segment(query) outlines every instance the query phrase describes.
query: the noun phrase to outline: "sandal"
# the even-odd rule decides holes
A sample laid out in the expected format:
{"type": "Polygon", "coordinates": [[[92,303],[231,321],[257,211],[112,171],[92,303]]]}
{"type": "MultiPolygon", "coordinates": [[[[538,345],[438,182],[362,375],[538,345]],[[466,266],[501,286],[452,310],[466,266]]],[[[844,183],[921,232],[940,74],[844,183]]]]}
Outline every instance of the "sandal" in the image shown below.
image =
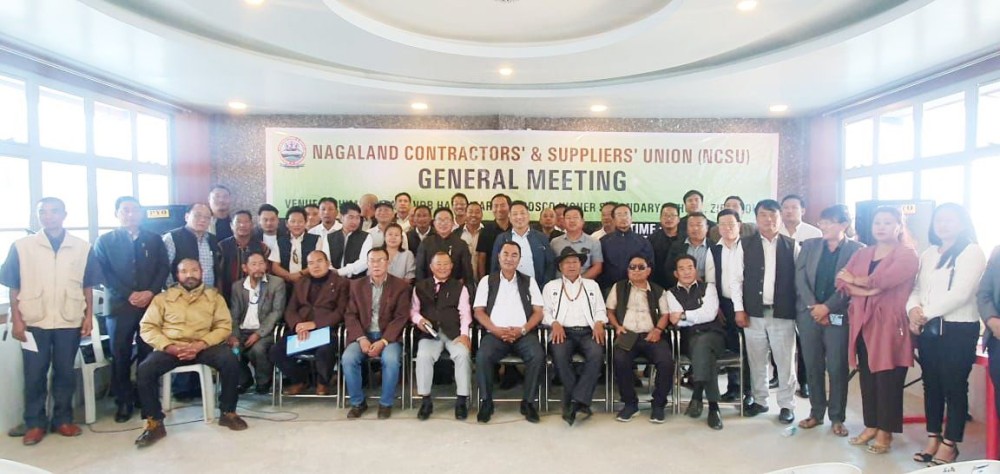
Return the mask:
{"type": "Polygon", "coordinates": [[[798,427],[802,429],[811,429],[823,424],[823,421],[817,419],[813,417],[809,417],[804,419],[799,422],[798,427]]]}
{"type": "Polygon", "coordinates": [[[939,466],[954,463],[957,459],[960,453],[956,443],[950,443],[946,440],[942,440],[941,444],[950,448],[954,451],[954,455],[951,460],[947,460],[939,458],[935,455],[931,461],[927,465],[928,467],[939,466]]]}
{"type": "Polygon", "coordinates": [[[833,434],[839,437],[844,437],[848,436],[849,432],[846,428],[843,423],[833,423],[831,430],[833,434]]]}
{"type": "Polygon", "coordinates": [[[853,437],[848,440],[848,444],[855,446],[867,446],[875,437],[874,433],[870,436],[864,436],[863,434],[856,437],[853,437]]]}
{"type": "MultiPolygon", "coordinates": [[[[928,453],[923,451],[915,453],[912,459],[916,462],[921,463],[929,463],[933,460],[936,449],[934,453],[928,453]]],[[[941,434],[928,434],[928,438],[936,439],[938,443],[941,443],[943,438],[941,434]]]]}
{"type": "Polygon", "coordinates": [[[882,445],[877,443],[873,443],[866,448],[866,452],[870,454],[885,454],[889,452],[892,446],[888,445],[882,445]]]}

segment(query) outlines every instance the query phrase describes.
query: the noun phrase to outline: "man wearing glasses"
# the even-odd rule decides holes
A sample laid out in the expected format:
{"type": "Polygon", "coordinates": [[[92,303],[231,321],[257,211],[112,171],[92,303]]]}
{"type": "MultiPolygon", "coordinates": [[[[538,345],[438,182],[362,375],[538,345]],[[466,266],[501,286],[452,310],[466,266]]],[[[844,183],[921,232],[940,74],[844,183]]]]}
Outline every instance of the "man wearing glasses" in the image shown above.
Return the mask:
{"type": "Polygon", "coordinates": [[[656,369],[650,423],[664,423],[666,398],[671,389],[674,370],[674,362],[670,342],[664,334],[669,322],[667,297],[663,288],[648,280],[653,267],[646,256],[636,255],[630,259],[627,267],[628,277],[613,285],[607,299],[607,316],[615,330],[616,338],[614,345],[614,369],[624,407],[617,415],[617,421],[629,422],[638,412],[638,399],[634,385],[633,363],[636,357],[641,356],[648,360],[656,369]]]}

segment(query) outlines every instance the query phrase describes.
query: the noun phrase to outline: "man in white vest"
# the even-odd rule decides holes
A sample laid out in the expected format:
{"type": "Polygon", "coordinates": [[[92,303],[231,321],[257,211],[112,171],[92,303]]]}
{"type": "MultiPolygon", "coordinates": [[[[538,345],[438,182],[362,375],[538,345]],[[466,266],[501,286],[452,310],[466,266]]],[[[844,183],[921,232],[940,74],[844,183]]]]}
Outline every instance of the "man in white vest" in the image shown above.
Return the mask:
{"type": "Polygon", "coordinates": [[[81,338],[90,334],[93,320],[92,288],[101,283],[101,272],[88,242],[68,234],[63,227],[66,211],[64,201],[47,196],[39,201],[36,208],[38,220],[44,231],[17,240],[12,246],[0,274],[0,283],[10,289],[10,312],[13,324],[13,337],[22,342],[23,367],[25,382],[25,399],[24,420],[27,431],[22,440],[24,445],[35,445],[43,439],[50,427],[61,435],[69,437],[81,435],[81,429],[73,423],[72,402],[76,381],[74,364],[81,338]],[[50,419],[46,411],[48,392],[48,372],[51,368],[53,408],[50,419]]]}

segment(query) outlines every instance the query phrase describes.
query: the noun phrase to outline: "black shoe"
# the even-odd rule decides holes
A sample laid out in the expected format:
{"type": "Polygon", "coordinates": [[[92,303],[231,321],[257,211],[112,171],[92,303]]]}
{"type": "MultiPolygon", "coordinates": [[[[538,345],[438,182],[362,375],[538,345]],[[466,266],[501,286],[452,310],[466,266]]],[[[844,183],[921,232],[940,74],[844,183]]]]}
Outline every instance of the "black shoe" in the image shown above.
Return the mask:
{"type": "Polygon", "coordinates": [[[616,419],[617,421],[626,422],[630,421],[638,412],[638,406],[634,405],[626,404],[621,411],[617,413],[616,419]]]}
{"type": "Polygon", "coordinates": [[[729,388],[720,398],[720,402],[729,403],[735,402],[740,399],[740,393],[738,388],[729,388]]]}
{"type": "Polygon", "coordinates": [[[381,420],[390,419],[392,412],[392,406],[382,406],[380,405],[377,412],[377,418],[381,420]]]}
{"type": "Polygon", "coordinates": [[[422,402],[417,415],[418,419],[422,421],[427,420],[433,412],[433,403],[431,397],[425,397],[422,402]]]}
{"type": "Polygon", "coordinates": [[[480,406],[477,415],[477,422],[482,423],[488,423],[490,420],[494,410],[493,401],[480,401],[480,406]]]}
{"type": "Polygon", "coordinates": [[[145,429],[135,441],[135,445],[140,448],[147,447],[166,436],[166,430],[161,420],[156,420],[152,418],[148,418],[146,421],[145,429]]]}
{"type": "Polygon", "coordinates": [[[573,426],[576,420],[577,409],[575,403],[563,407],[562,414],[562,418],[569,426],[573,426]]]}
{"type": "Polygon", "coordinates": [[[455,418],[458,420],[463,420],[467,419],[468,415],[468,407],[467,402],[463,401],[457,401],[455,407],[455,418]]]}
{"type": "Polygon", "coordinates": [[[133,406],[130,404],[124,403],[118,405],[116,413],[114,419],[116,423],[124,423],[130,420],[133,414],[133,406]]]}
{"type": "Polygon", "coordinates": [[[537,423],[541,420],[537,410],[534,404],[526,401],[521,401],[521,411],[527,421],[533,423],[537,423]]]}
{"type": "Polygon", "coordinates": [[[753,417],[758,415],[769,411],[769,407],[762,405],[758,403],[754,403],[748,407],[744,409],[744,416],[749,417],[753,417]]]}
{"type": "Polygon", "coordinates": [[[651,411],[651,415],[649,421],[653,423],[661,424],[665,422],[665,406],[653,406],[651,411]]]}
{"type": "Polygon", "coordinates": [[[721,418],[720,411],[717,409],[710,409],[708,417],[708,425],[711,429],[716,430],[723,430],[723,424],[721,418]]]}
{"type": "Polygon", "coordinates": [[[582,403],[577,402],[576,405],[577,405],[576,410],[579,413],[584,413],[584,419],[590,418],[593,414],[591,407],[582,403]]]}
{"type": "Polygon", "coordinates": [[[271,383],[267,383],[262,385],[260,384],[256,385],[255,389],[255,393],[259,395],[265,395],[271,393],[272,385],[271,383]]]}
{"type": "Polygon", "coordinates": [[[795,418],[794,413],[790,409],[786,408],[782,408],[778,417],[778,421],[783,424],[789,424],[793,422],[795,418]]]}
{"type": "Polygon", "coordinates": [[[352,406],[349,411],[347,415],[347,419],[356,419],[360,418],[366,412],[368,408],[367,404],[363,402],[360,405],[352,406]]]}
{"type": "Polygon", "coordinates": [[[810,392],[809,388],[807,384],[801,384],[799,389],[795,392],[797,396],[801,398],[808,399],[810,396],[810,392]]]}
{"type": "Polygon", "coordinates": [[[701,399],[697,400],[691,400],[685,412],[685,415],[696,419],[700,417],[703,412],[703,403],[701,399]]]}
{"type": "Polygon", "coordinates": [[[770,379],[769,384],[769,388],[771,389],[778,388],[779,384],[778,377],[774,377],[770,379]]]}

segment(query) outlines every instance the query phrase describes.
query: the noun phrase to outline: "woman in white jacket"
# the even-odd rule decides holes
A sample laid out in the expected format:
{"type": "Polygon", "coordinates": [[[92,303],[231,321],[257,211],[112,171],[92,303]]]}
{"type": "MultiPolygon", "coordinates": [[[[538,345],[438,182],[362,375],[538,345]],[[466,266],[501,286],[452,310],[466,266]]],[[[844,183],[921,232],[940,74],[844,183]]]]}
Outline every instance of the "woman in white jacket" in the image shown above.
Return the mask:
{"type": "Polygon", "coordinates": [[[930,247],[921,254],[918,278],[907,304],[911,332],[918,335],[918,350],[924,386],[924,400],[928,441],[927,447],[914,455],[914,461],[938,465],[954,462],[959,454],[957,443],[962,442],[968,409],[968,378],[976,356],[976,346],[980,330],[980,322],[976,301],[976,292],[986,265],[985,255],[977,244],[974,228],[968,213],[961,205],[946,202],[935,209],[929,234],[930,247]],[[942,423],[946,417],[947,421],[942,434],[942,423]]]}

